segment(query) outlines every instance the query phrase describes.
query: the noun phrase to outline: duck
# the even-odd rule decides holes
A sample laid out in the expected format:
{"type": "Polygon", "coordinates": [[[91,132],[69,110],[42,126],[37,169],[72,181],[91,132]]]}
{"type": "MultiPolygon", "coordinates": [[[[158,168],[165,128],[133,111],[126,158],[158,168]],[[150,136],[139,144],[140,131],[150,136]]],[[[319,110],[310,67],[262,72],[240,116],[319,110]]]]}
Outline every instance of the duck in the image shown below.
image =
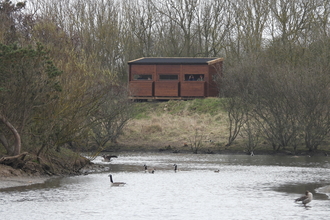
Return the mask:
{"type": "Polygon", "coordinates": [[[111,160],[111,158],[119,158],[115,155],[103,155],[101,156],[105,159],[102,161],[106,162],[110,162],[111,160]]]}
{"type": "Polygon", "coordinates": [[[220,170],[219,169],[214,171],[215,173],[219,173],[220,170]]]}
{"type": "Polygon", "coordinates": [[[150,173],[154,174],[155,170],[156,169],[151,168],[153,169],[148,169],[147,165],[145,164],[144,163],[145,173],[150,173]]]}
{"type": "Polygon", "coordinates": [[[307,190],[305,193],[305,195],[296,199],[295,198],[295,202],[303,201],[302,202],[302,203],[306,208],[306,204],[307,204],[311,202],[313,198],[313,194],[309,191],[307,190]]]}
{"type": "Polygon", "coordinates": [[[112,176],[113,175],[109,174],[111,185],[112,186],[123,186],[127,183],[123,182],[113,182],[112,176]]]}

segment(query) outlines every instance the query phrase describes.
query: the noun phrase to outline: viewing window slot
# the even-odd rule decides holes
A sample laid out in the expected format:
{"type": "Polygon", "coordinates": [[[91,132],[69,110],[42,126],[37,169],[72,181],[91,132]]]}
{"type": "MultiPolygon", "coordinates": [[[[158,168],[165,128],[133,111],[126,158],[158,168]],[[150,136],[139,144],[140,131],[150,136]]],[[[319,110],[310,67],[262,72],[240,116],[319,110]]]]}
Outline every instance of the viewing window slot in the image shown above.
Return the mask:
{"type": "Polygon", "coordinates": [[[204,81],[204,74],[185,74],[185,81],[204,81]]]}
{"type": "Polygon", "coordinates": [[[159,79],[162,80],[178,80],[178,75],[159,75],[159,79]]]}
{"type": "Polygon", "coordinates": [[[148,74],[134,74],[133,76],[133,80],[152,80],[152,75],[148,74]]]}

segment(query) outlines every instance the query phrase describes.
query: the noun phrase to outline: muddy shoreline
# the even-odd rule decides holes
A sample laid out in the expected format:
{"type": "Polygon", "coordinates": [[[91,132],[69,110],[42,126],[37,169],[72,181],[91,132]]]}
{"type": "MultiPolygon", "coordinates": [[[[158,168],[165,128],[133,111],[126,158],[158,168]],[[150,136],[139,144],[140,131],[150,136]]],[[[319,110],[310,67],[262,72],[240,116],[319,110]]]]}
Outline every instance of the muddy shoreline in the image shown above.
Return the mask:
{"type": "MultiPolygon", "coordinates": [[[[41,184],[52,178],[60,177],[58,176],[39,175],[37,176],[29,175],[20,170],[14,169],[12,167],[0,164],[0,189],[10,188],[14,187],[27,186],[35,184],[41,184]]],[[[92,173],[106,172],[108,168],[98,164],[90,164],[81,169],[81,175],[92,173]]],[[[265,151],[255,151],[254,154],[255,156],[260,155],[271,155],[290,156],[295,156],[290,152],[283,151],[281,152],[265,151]]],[[[184,152],[173,152],[170,150],[166,150],[160,149],[156,150],[144,149],[134,150],[131,152],[136,152],[138,151],[142,153],[152,152],[167,153],[192,153],[188,151],[184,152]]],[[[247,153],[243,151],[227,150],[222,150],[224,151],[214,153],[216,154],[227,155],[235,155],[239,154],[243,155],[247,155],[247,153]]],[[[327,156],[330,152],[319,152],[312,155],[308,154],[308,152],[299,152],[296,156],[327,156]]],[[[120,151],[112,151],[112,153],[120,153],[120,151]]],[[[127,152],[127,148],[123,151],[127,152]]],[[[208,152],[200,152],[204,154],[208,152]]]]}
{"type": "Polygon", "coordinates": [[[10,177],[0,177],[0,189],[10,188],[14,187],[27,186],[35,184],[39,184],[43,183],[48,180],[52,178],[53,177],[35,177],[17,176],[14,176],[10,177]]]}
{"type": "MultiPolygon", "coordinates": [[[[27,174],[20,170],[14,169],[12,167],[0,164],[0,189],[12,188],[15,187],[28,186],[36,184],[40,184],[44,183],[48,180],[55,178],[66,176],[70,176],[68,175],[37,175],[35,176],[27,174]]],[[[109,171],[109,166],[105,166],[98,164],[97,164],[92,163],[87,165],[80,170],[80,173],[75,174],[78,175],[87,175],[93,173],[98,173],[105,172],[109,171]]]]}

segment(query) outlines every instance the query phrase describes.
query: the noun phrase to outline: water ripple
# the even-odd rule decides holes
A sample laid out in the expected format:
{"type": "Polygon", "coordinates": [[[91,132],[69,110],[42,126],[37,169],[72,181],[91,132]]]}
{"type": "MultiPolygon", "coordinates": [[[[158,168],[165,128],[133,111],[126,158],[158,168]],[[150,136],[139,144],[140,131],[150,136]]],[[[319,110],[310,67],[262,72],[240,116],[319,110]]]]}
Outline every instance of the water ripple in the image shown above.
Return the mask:
{"type": "MultiPolygon", "coordinates": [[[[46,185],[38,186],[34,188],[0,192],[0,216],[6,216],[6,220],[17,219],[103,219],[129,220],[162,219],[170,220],[185,219],[195,220],[206,219],[308,219],[313,215],[313,219],[327,219],[330,209],[328,197],[324,198],[321,193],[330,183],[328,162],[307,158],[298,158],[294,162],[292,159],[269,156],[259,156],[251,157],[247,156],[163,154],[121,154],[108,164],[115,180],[128,183],[123,187],[110,187],[108,173],[103,173],[56,179],[46,185]],[[315,199],[311,204],[312,208],[306,209],[300,205],[293,202],[296,197],[301,195],[307,188],[315,192],[315,199]],[[156,169],[155,174],[144,173],[143,167],[144,162],[156,169]],[[178,164],[179,172],[175,173],[173,169],[173,163],[178,164]],[[213,171],[219,169],[218,174],[213,171]]],[[[104,163],[98,157],[95,162],[104,163]]]]}

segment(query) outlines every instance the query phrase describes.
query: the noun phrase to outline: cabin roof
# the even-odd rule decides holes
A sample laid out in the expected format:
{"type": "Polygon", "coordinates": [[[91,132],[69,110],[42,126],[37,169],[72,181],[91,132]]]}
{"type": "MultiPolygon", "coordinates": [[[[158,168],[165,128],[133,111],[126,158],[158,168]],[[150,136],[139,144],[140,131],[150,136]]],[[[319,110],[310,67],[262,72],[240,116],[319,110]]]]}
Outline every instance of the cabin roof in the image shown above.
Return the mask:
{"type": "Polygon", "coordinates": [[[128,64],[210,64],[224,60],[221,58],[205,58],[207,57],[201,58],[203,57],[198,58],[178,57],[141,57],[143,58],[136,59],[128,62],[128,64]]]}

